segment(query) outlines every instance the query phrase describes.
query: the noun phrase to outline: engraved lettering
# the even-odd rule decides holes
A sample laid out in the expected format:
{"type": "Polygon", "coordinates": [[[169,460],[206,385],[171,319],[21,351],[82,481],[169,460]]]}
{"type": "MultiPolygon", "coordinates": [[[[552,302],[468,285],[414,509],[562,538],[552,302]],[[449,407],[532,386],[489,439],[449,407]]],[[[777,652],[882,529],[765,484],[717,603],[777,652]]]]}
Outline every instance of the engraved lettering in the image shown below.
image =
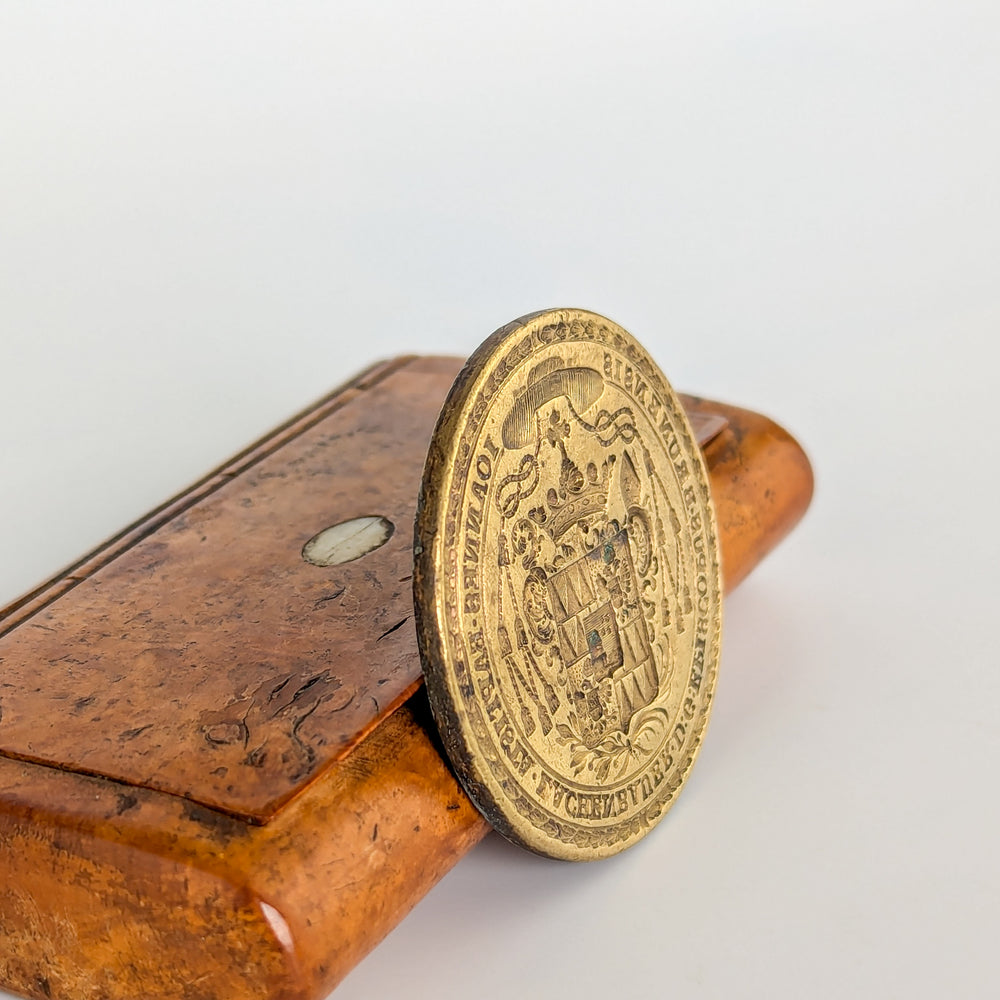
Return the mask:
{"type": "Polygon", "coordinates": [[[683,744],[686,728],[683,723],[677,723],[672,734],[671,738],[675,751],[680,749],[683,744]]]}
{"type": "Polygon", "coordinates": [[[480,542],[479,538],[467,536],[464,548],[463,556],[464,562],[478,563],[480,555],[480,542]]]}
{"type": "Polygon", "coordinates": [[[482,528],[482,509],[477,509],[470,505],[467,511],[466,530],[471,533],[481,534],[482,528]]]}

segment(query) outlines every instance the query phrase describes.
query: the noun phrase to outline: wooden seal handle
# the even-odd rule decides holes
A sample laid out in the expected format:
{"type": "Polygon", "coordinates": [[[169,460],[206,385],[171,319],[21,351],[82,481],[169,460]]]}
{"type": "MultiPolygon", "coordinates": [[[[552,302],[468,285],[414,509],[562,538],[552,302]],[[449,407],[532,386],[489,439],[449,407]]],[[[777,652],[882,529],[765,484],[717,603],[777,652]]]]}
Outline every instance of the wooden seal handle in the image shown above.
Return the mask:
{"type": "MultiPolygon", "coordinates": [[[[340,761],[320,772],[263,824],[248,822],[164,790],[0,754],[0,988],[35,997],[168,998],[187,994],[196,982],[198,995],[312,1000],[323,997],[489,829],[457,783],[440,753],[423,693],[420,689],[395,711],[379,719],[340,761]]],[[[690,414],[726,422],[704,445],[717,511],[726,589],[738,584],[799,520],[812,497],[812,473],[803,451],[783,429],[757,413],[693,397],[683,397],[690,414]]],[[[9,610],[5,626],[14,626],[71,589],[175,515],[168,506],[9,610]]],[[[411,359],[385,369],[402,372],[393,393],[424,392],[432,375],[442,387],[461,363],[450,359],[411,359]]],[[[372,424],[374,376],[330,397],[324,405],[372,424]]],[[[252,449],[195,489],[207,494],[256,459],[252,449]]],[[[175,500],[187,510],[198,497],[193,494],[175,500]]],[[[270,438],[268,454],[279,454],[280,439],[270,438]]],[[[414,442],[413,467],[423,463],[414,442]]],[[[656,835],[669,837],[669,823],[656,835]]]]}

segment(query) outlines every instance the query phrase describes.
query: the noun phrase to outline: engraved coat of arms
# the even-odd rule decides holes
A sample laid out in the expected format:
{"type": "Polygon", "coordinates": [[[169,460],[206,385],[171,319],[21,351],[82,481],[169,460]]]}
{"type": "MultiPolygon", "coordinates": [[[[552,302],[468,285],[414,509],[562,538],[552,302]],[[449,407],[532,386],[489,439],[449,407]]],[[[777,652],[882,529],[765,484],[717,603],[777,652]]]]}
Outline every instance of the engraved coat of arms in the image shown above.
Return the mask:
{"type": "Polygon", "coordinates": [[[667,681],[672,658],[664,637],[669,623],[683,631],[691,606],[690,592],[680,573],[681,558],[653,557],[653,541],[668,543],[677,517],[665,491],[638,470],[649,468],[630,407],[588,413],[605,390],[602,375],[592,368],[566,366],[553,357],[533,370],[502,425],[505,448],[521,453],[514,470],[497,486],[496,503],[500,513],[498,630],[500,649],[524,734],[529,738],[538,726],[568,748],[574,771],[591,770],[600,781],[625,771],[655,745],[668,723],[663,707],[653,707],[667,681]]]}

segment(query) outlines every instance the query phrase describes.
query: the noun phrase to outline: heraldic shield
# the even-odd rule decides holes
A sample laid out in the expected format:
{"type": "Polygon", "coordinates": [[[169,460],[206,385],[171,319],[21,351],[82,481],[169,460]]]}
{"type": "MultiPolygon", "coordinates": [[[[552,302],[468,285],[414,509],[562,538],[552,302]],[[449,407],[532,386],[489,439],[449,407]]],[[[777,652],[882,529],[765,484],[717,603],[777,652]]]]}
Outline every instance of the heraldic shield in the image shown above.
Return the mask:
{"type": "Polygon", "coordinates": [[[575,708],[586,744],[592,746],[614,729],[626,730],[633,715],[657,697],[659,681],[639,600],[637,582],[626,531],[622,528],[548,579],[549,600],[556,621],[559,647],[566,669],[566,692],[575,708]]]}

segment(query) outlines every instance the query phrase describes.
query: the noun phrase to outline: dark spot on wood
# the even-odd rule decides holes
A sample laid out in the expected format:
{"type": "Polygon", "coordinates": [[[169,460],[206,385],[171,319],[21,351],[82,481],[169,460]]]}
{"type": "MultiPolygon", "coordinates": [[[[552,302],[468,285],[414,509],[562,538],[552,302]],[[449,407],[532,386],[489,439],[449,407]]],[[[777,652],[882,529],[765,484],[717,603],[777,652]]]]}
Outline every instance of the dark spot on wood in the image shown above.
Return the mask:
{"type": "Polygon", "coordinates": [[[268,697],[268,701],[272,701],[287,685],[291,679],[290,676],[273,688],[268,697]]]}
{"type": "Polygon", "coordinates": [[[120,741],[128,741],[135,738],[152,727],[152,724],[148,724],[144,726],[124,731],[119,736],[120,741]]]}
{"type": "Polygon", "coordinates": [[[249,766],[257,768],[264,766],[267,758],[267,753],[266,744],[253,749],[244,759],[243,763],[249,766]]]}
{"type": "Polygon", "coordinates": [[[322,597],[317,600],[314,605],[316,607],[324,603],[338,599],[344,594],[346,589],[345,587],[341,587],[340,589],[333,593],[322,597]]]}
{"type": "Polygon", "coordinates": [[[316,760],[316,751],[314,747],[301,739],[299,731],[304,722],[313,714],[320,704],[318,700],[310,709],[297,718],[291,728],[290,736],[293,742],[300,752],[303,759],[301,766],[293,772],[293,780],[298,780],[305,775],[311,772],[316,760]]]}
{"type": "Polygon", "coordinates": [[[328,671],[325,671],[312,677],[298,688],[292,698],[292,702],[296,700],[303,694],[316,685],[321,682],[329,682],[335,690],[341,687],[341,681],[328,671]]]}
{"type": "Polygon", "coordinates": [[[52,997],[51,988],[48,979],[44,977],[36,977],[36,984],[45,997],[50,998],[52,997]]]}
{"type": "Polygon", "coordinates": [[[373,828],[371,838],[372,842],[376,841],[378,836],[378,824],[376,823],[373,828]]]}
{"type": "Polygon", "coordinates": [[[413,827],[413,832],[418,833],[420,832],[421,828],[419,824],[418,824],[413,827]]]}
{"type": "Polygon", "coordinates": [[[408,621],[410,616],[406,616],[406,617],[380,635],[376,640],[376,643],[399,629],[408,621]]]}
{"type": "Polygon", "coordinates": [[[247,824],[240,820],[218,811],[197,804],[189,801],[184,801],[184,807],[183,814],[186,819],[197,824],[220,840],[227,841],[247,836],[248,832],[247,824]]]}
{"type": "Polygon", "coordinates": [[[448,811],[454,811],[459,809],[460,805],[457,803],[451,803],[446,807],[448,811]]]}
{"type": "Polygon", "coordinates": [[[122,793],[118,793],[116,796],[117,801],[115,814],[119,816],[128,811],[138,806],[138,799],[135,795],[122,793]]]}
{"type": "Polygon", "coordinates": [[[410,575],[409,575],[399,579],[398,582],[402,583],[411,581],[413,578],[412,574],[410,575]]]}

